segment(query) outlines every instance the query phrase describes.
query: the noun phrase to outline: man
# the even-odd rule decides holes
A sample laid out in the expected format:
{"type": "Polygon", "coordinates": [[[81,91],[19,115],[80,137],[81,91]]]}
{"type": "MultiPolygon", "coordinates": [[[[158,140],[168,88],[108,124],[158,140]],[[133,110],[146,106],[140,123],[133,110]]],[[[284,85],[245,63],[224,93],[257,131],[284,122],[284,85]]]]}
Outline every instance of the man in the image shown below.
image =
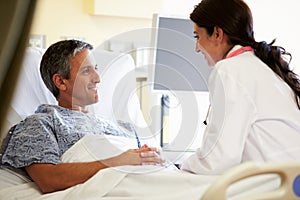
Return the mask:
{"type": "Polygon", "coordinates": [[[13,128],[10,135],[2,156],[2,165],[18,169],[24,169],[32,179],[40,188],[43,193],[47,193],[62,190],[84,182],[100,170],[109,167],[125,165],[159,164],[163,162],[159,155],[159,151],[155,148],[151,148],[144,146],[138,149],[131,149],[117,156],[102,160],[92,162],[78,163],[62,163],[61,158],[62,154],[66,151],[86,134],[109,134],[124,137],[128,137],[127,133],[123,132],[115,125],[105,120],[88,113],[85,107],[98,101],[97,84],[100,84],[100,78],[96,70],[97,67],[91,54],[93,47],[89,44],[81,41],[73,40],[66,40],[55,43],[49,47],[43,56],[40,67],[41,76],[45,84],[58,101],[58,106],[54,105],[43,105],[39,106],[35,114],[26,118],[13,128]]]}

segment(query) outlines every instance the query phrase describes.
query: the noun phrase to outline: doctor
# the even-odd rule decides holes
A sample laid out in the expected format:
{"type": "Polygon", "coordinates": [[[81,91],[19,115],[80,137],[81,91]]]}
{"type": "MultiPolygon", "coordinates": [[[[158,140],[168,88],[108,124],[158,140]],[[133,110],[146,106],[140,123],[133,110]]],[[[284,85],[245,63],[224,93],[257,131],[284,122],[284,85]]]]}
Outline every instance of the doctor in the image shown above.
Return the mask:
{"type": "Polygon", "coordinates": [[[209,65],[214,67],[209,80],[210,102],[210,109],[207,120],[207,127],[204,134],[203,144],[196,152],[182,164],[181,169],[190,172],[200,174],[219,174],[232,167],[246,161],[267,161],[300,160],[300,105],[299,101],[300,93],[300,82],[296,74],[290,70],[289,63],[282,57],[290,54],[280,47],[273,45],[274,41],[269,44],[265,42],[256,42],[254,37],[251,11],[243,0],[202,0],[195,8],[190,17],[194,24],[194,32],[196,40],[196,51],[204,55],[209,65]]]}

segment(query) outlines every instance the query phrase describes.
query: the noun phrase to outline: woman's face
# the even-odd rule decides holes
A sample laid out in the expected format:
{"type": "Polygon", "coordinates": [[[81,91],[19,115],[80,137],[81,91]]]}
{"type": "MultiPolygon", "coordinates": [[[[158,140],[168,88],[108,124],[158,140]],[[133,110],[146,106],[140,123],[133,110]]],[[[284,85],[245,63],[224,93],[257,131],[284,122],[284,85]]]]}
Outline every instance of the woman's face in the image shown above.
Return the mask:
{"type": "Polygon", "coordinates": [[[217,60],[214,58],[216,54],[216,46],[214,38],[214,34],[213,34],[210,36],[207,32],[205,28],[200,27],[196,24],[194,22],[194,32],[196,40],[196,46],[195,51],[197,52],[201,52],[204,56],[209,66],[214,66],[217,60]]]}

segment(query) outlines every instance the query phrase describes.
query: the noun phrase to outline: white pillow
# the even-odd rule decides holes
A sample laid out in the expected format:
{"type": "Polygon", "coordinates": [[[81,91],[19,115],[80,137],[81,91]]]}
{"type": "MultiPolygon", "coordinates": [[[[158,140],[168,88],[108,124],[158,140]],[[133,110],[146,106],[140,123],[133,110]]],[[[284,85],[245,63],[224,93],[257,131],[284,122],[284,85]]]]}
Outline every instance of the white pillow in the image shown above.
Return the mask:
{"type": "Polygon", "coordinates": [[[25,176],[24,176],[9,169],[5,168],[0,168],[0,189],[2,189],[13,186],[25,183],[33,182],[25,176]]]}

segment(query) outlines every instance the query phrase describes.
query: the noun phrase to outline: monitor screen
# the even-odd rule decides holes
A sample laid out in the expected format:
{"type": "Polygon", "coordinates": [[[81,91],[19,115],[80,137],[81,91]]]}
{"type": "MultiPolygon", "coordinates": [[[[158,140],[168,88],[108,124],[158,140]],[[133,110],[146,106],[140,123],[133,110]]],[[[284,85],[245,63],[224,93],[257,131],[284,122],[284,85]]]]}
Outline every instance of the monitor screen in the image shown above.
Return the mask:
{"type": "Polygon", "coordinates": [[[153,21],[154,30],[152,34],[152,41],[154,48],[154,65],[152,73],[153,90],[172,91],[208,91],[207,82],[211,69],[207,64],[202,54],[195,52],[196,41],[193,37],[193,23],[190,19],[170,17],[166,17],[154,14],[153,21]]]}
{"type": "Polygon", "coordinates": [[[202,123],[206,115],[209,102],[208,99],[208,80],[212,68],[208,66],[204,56],[200,53],[195,52],[196,41],[193,33],[194,25],[191,20],[185,18],[154,15],[153,20],[152,43],[154,49],[153,54],[152,81],[151,79],[153,92],[162,94],[161,107],[161,145],[165,151],[174,151],[179,152],[191,150],[193,151],[200,146],[205,127],[202,123]]]}

